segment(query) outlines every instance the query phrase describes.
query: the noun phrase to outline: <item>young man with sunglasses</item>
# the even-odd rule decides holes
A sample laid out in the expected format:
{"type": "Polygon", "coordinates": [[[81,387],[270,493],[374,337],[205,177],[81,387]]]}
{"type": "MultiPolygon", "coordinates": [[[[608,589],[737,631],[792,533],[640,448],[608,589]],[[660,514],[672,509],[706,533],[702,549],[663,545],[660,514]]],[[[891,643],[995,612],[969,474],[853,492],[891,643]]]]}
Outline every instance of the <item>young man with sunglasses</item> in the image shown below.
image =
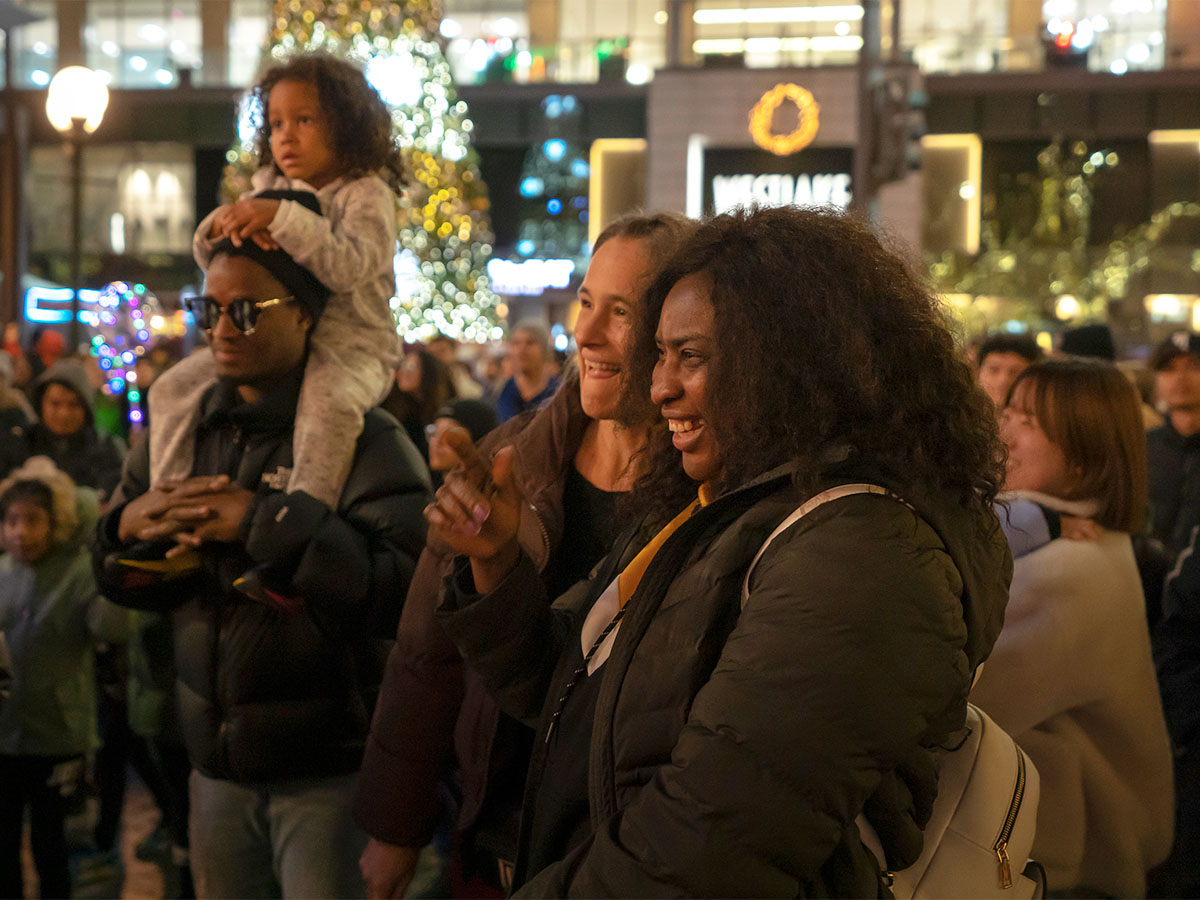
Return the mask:
{"type": "Polygon", "coordinates": [[[194,477],[177,484],[149,485],[148,440],[130,458],[112,510],[100,524],[95,558],[101,591],[120,604],[151,609],[175,608],[178,713],[191,762],[191,850],[197,893],[206,897],[348,897],[363,892],[357,862],[366,840],[350,818],[350,805],[384,659],[385,639],[394,635],[402,600],[426,535],[421,511],[430,499],[428,475],[416,450],[389,416],[369,412],[347,485],[336,510],[301,492],[285,493],[292,456],[293,425],[311,330],[329,291],[284,253],[247,243],[220,246],[208,269],[204,297],[197,301],[198,320],[208,333],[220,380],[205,396],[195,434],[194,477]],[[264,574],[258,591],[240,592],[234,583],[249,569],[264,574]]]}

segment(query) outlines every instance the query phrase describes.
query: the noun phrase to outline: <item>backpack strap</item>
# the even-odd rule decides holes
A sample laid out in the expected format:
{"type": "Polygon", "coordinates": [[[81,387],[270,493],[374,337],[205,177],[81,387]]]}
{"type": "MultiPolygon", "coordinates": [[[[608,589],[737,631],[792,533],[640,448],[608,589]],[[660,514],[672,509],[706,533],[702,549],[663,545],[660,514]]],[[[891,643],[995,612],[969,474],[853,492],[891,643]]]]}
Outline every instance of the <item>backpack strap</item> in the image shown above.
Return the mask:
{"type": "Polygon", "coordinates": [[[809,513],[831,501],[858,494],[873,494],[890,497],[912,508],[909,504],[889,489],[870,483],[852,483],[835,486],[813,496],[799,506],[780,523],[768,537],[753,558],[744,578],[741,593],[741,606],[744,607],[749,597],[750,578],[759,560],[774,540],[781,534],[809,513]]]}

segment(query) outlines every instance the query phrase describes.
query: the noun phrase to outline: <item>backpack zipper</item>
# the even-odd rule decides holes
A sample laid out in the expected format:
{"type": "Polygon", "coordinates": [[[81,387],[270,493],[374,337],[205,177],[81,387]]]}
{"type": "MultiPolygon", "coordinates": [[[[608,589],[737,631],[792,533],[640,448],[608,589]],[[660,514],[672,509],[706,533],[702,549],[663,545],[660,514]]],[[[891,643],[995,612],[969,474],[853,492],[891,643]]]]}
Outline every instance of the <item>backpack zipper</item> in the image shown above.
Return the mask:
{"type": "Polygon", "coordinates": [[[1008,841],[1011,836],[1023,799],[1026,783],[1026,767],[1023,754],[1018,746],[1017,751],[1018,772],[1016,784],[1005,821],[993,849],[999,862],[1000,889],[1010,889],[1013,884],[1008,848],[1008,841]]]}

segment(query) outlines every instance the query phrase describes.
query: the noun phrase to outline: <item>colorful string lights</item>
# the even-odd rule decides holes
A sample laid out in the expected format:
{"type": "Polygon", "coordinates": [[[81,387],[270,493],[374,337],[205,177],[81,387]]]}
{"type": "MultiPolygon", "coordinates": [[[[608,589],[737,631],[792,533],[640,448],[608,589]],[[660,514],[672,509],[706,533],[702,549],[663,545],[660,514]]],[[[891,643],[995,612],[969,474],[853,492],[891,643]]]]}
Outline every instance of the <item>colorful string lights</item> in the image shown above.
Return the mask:
{"type": "Polygon", "coordinates": [[[125,395],[128,402],[128,417],[131,428],[138,430],[143,426],[145,419],[144,395],[138,383],[137,362],[146,352],[153,335],[152,321],[161,316],[157,297],[143,285],[118,281],[109,284],[100,291],[90,323],[96,333],[92,336],[90,352],[105,375],[104,391],[113,396],[125,395]]]}

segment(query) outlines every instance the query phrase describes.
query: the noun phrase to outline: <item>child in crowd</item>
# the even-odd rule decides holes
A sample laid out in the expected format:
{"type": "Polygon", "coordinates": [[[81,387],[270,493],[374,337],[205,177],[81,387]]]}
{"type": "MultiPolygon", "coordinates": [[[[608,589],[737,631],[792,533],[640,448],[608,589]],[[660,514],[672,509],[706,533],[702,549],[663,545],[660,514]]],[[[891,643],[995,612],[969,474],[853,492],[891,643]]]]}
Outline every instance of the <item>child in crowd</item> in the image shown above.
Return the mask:
{"type": "Polygon", "coordinates": [[[46,457],[34,457],[0,484],[0,543],[6,552],[0,559],[0,621],[11,655],[11,693],[0,708],[0,895],[22,898],[21,840],[25,806],[30,808],[32,850],[42,897],[69,897],[68,853],[63,828],[66,811],[82,771],[84,755],[98,747],[93,642],[98,640],[125,641],[129,635],[129,614],[100,597],[94,583],[88,544],[98,516],[97,494],[76,485],[46,457]]]}
{"type": "MultiPolygon", "coordinates": [[[[397,193],[405,182],[403,161],[392,136],[389,109],[357,68],[331,56],[307,53],[269,70],[253,90],[259,113],[257,145],[261,166],[252,178],[253,190],[230,205],[219,207],[199,224],[194,241],[195,259],[205,270],[216,242],[252,240],[265,249],[281,248],[334,292],[313,335],[295,424],[294,465],[287,491],[303,491],[335,507],[341,493],[365,412],[383,400],[399,359],[399,342],[389,302],[395,292],[394,266],[397,193]],[[292,200],[268,199],[262,191],[314,190],[325,214],[320,216],[292,200]]],[[[152,422],[150,457],[152,484],[188,476],[192,468],[192,442],[202,396],[215,379],[212,353],[205,348],[160,376],[150,392],[152,422]]]]}

